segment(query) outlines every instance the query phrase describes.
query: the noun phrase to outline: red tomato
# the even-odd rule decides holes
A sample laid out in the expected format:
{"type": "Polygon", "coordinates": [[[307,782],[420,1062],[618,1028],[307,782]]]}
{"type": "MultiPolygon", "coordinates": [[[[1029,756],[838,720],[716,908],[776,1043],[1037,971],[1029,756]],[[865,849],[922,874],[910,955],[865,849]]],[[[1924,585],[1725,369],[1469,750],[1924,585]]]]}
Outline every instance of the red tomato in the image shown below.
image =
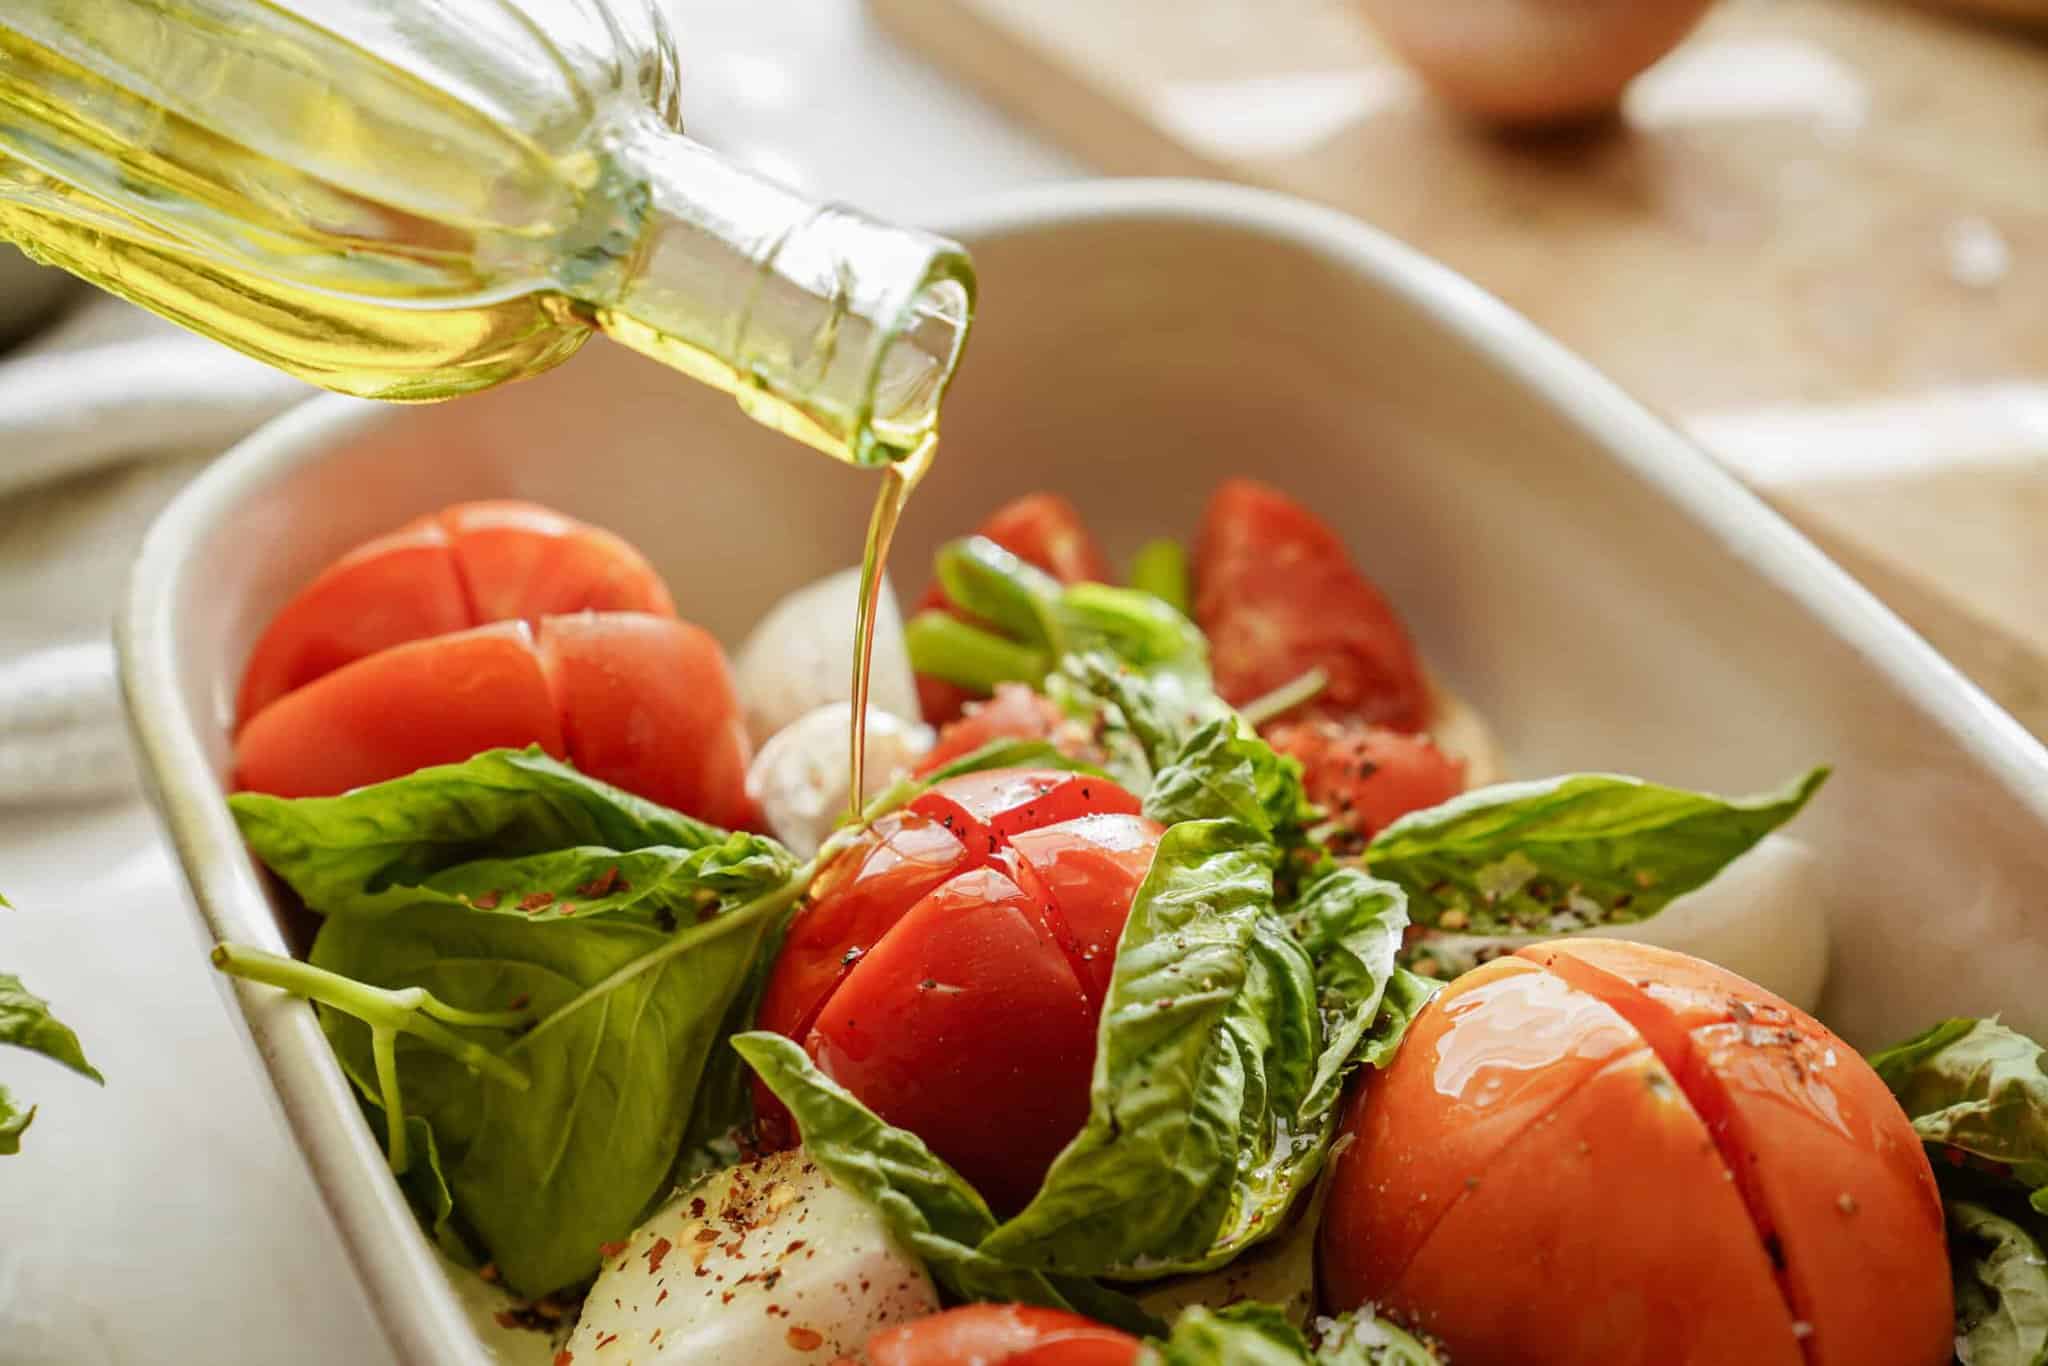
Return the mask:
{"type": "MultiPolygon", "coordinates": [[[[1065,583],[1109,580],[1108,561],[1071,502],[1056,494],[1038,493],[1018,498],[997,509],[975,531],[1065,583]]],[[[926,721],[937,726],[958,717],[973,694],[944,681],[920,675],[917,679],[921,707],[926,721]]],[[[918,611],[940,609],[963,615],[951,607],[939,584],[933,581],[917,604],[918,611]]]]}
{"type": "Polygon", "coordinates": [[[1797,1008],[1713,964],[1653,946],[1575,938],[1525,949],[1461,976],[1418,1015],[1390,1066],[1367,1077],[1347,1106],[1319,1237],[1319,1279],[1331,1312],[1372,1302],[1442,1339],[1454,1362],[1603,1366],[1849,1366],[1853,1363],[1941,1366],[1952,1358],[1953,1313],[1940,1200],[1922,1147],[1896,1102],[1858,1054],[1797,1008]]]}
{"type": "Polygon", "coordinates": [[[357,547],[337,560],[296,595],[272,620],[252,652],[237,699],[237,725],[244,725],[269,703],[342,667],[391,646],[501,620],[526,619],[586,610],[648,612],[662,617],[675,615],[669,593],[643,557],[620,538],[532,503],[497,501],[454,505],[357,547]]]}
{"type": "MultiPolygon", "coordinates": [[[[819,1065],[886,1120],[916,1133],[1003,1211],[1027,1204],[1053,1158],[1086,1120],[1096,1027],[1117,939],[1161,833],[1128,792],[1102,779],[1055,771],[1001,770],[952,778],[876,824],[821,874],[804,909],[795,917],[764,993],[758,1024],[798,1040],[819,1065]]],[[[772,1147],[795,1142],[787,1114],[757,1083],[761,1138],[772,1147]]]]}
{"type": "Polygon", "coordinates": [[[973,1304],[880,1331],[867,1342],[866,1356],[870,1366],[1135,1366],[1143,1345],[1134,1337],[1078,1315],[1059,1310],[1012,1304],[973,1304]]]}
{"type": "Polygon", "coordinates": [[[330,795],[436,764],[458,762],[488,748],[536,744],[599,779],[722,826],[753,826],[757,812],[745,789],[748,748],[722,650],[705,632],[690,623],[633,613],[588,613],[543,619],[537,631],[523,621],[504,622],[394,646],[344,666],[272,703],[243,727],[235,745],[237,786],[284,796],[330,795]]]}
{"type": "Polygon", "coordinates": [[[1319,665],[1329,675],[1327,688],[1299,713],[1351,718],[1404,731],[1424,730],[1431,711],[1417,651],[1388,600],[1357,569],[1341,539],[1309,510],[1271,487],[1248,479],[1232,479],[1218,487],[1205,512],[1194,555],[1195,617],[1208,637],[1217,690],[1236,706],[1271,692],[1319,665]]]}
{"type": "Polygon", "coordinates": [[[713,637],[695,624],[645,614],[619,612],[550,617],[541,622],[538,645],[562,716],[563,743],[580,770],[667,806],[727,828],[759,828],[761,816],[745,785],[751,750],[725,653],[713,637]]]}
{"type": "Polygon", "coordinates": [[[1429,737],[1348,721],[1317,719],[1270,726],[1264,736],[1276,750],[1302,761],[1306,794],[1357,839],[1367,839],[1403,814],[1445,802],[1465,789],[1465,764],[1441,752],[1429,737]]]}
{"type": "Polygon", "coordinates": [[[944,725],[933,748],[920,761],[915,771],[918,776],[930,773],[999,739],[1052,740],[1059,744],[1063,731],[1073,732],[1060,747],[1080,749],[1087,740],[1052,701],[1022,683],[999,683],[993,696],[985,701],[968,701],[960,718],[944,725]]]}

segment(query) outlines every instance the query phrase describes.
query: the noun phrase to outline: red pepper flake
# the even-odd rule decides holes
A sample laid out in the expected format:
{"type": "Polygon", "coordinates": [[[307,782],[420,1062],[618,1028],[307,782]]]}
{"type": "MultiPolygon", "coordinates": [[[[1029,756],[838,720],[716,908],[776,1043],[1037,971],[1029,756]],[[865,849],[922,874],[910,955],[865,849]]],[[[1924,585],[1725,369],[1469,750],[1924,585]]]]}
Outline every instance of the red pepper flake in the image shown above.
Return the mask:
{"type": "Polygon", "coordinates": [[[501,903],[503,895],[502,890],[492,890],[476,897],[472,903],[476,908],[489,910],[494,909],[501,903]]]}
{"type": "Polygon", "coordinates": [[[573,1366],[573,1353],[567,1349],[563,1349],[556,1354],[552,1366],[573,1366]]]}
{"type": "Polygon", "coordinates": [[[624,1250],[629,1245],[624,1241],[601,1243],[599,1247],[600,1256],[607,1259],[616,1255],[624,1250]]]}
{"type": "Polygon", "coordinates": [[[563,902],[559,909],[559,914],[563,916],[569,916],[574,914],[577,908],[575,903],[571,902],[563,902]]]}
{"type": "Polygon", "coordinates": [[[521,1328],[523,1324],[520,1316],[512,1310],[499,1310],[494,1315],[494,1319],[499,1327],[510,1330],[521,1328]]]}
{"type": "MultiPolygon", "coordinates": [[[[495,1283],[499,1280],[500,1274],[495,1262],[487,1262],[478,1270],[478,1278],[488,1283],[495,1283]]],[[[518,1008],[515,1004],[514,1009],[518,1008]]]]}
{"type": "Polygon", "coordinates": [[[673,1246],[667,1237],[658,1237],[646,1252],[650,1274],[659,1272],[664,1258],[673,1246]]]}
{"type": "Polygon", "coordinates": [[[518,903],[518,909],[529,914],[544,909],[554,903],[554,894],[544,891],[529,894],[518,903]]]}
{"type": "Polygon", "coordinates": [[[786,1331],[785,1340],[791,1348],[798,1351],[807,1352],[815,1350],[823,1344],[823,1336],[815,1330],[806,1327],[792,1326],[786,1331]]]}
{"type": "Polygon", "coordinates": [[[669,1291],[663,1289],[653,1303],[657,1307],[669,1297],[669,1291]]]}
{"type": "Polygon", "coordinates": [[[618,885],[620,880],[618,867],[614,865],[576,888],[576,894],[593,899],[609,895],[618,885]]]}
{"type": "Polygon", "coordinates": [[[619,1340],[619,1333],[609,1333],[599,1337],[594,1345],[596,1349],[603,1350],[619,1340]]]}
{"type": "Polygon", "coordinates": [[[507,1009],[515,1011],[526,1009],[532,1001],[529,993],[522,992],[515,996],[508,1004],[507,1009]]]}

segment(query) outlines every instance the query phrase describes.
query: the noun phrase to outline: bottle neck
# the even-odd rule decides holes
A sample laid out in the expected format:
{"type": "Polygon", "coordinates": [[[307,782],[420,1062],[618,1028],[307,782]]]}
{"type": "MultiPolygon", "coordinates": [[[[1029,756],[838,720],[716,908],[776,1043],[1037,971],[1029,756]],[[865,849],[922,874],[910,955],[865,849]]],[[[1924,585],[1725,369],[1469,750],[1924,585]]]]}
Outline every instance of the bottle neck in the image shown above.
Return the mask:
{"type": "Polygon", "coordinates": [[[971,322],[975,279],[967,252],[956,243],[919,231],[882,224],[846,208],[820,205],[728,162],[665,126],[640,125],[624,136],[614,151],[627,178],[646,189],[638,245],[608,298],[587,300],[597,325],[617,340],[736,396],[750,416],[853,464],[872,465],[899,461],[929,442],[971,322]]]}

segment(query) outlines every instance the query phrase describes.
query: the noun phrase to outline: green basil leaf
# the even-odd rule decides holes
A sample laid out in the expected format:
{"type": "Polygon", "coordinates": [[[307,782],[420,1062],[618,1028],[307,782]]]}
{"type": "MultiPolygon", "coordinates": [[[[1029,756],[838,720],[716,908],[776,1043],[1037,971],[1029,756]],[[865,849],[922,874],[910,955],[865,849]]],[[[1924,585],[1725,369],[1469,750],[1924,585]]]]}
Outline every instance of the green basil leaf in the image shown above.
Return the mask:
{"type": "Polygon", "coordinates": [[[1246,732],[1234,717],[1212,720],[1188,736],[1158,772],[1144,798],[1146,815],[1165,824],[1186,820],[1227,818],[1240,821],[1283,846],[1299,845],[1322,813],[1308,801],[1302,785],[1302,766],[1297,759],[1279,754],[1254,734],[1246,732]]]}
{"type": "Polygon", "coordinates": [[[414,904],[434,875],[482,859],[515,859],[585,848],[622,852],[659,847],[695,852],[740,838],[592,779],[534,749],[520,751],[500,749],[330,798],[288,799],[253,793],[238,793],[228,799],[243,836],[260,859],[308,903],[328,915],[383,912],[414,904]]]}
{"type": "Polygon", "coordinates": [[[0,1043],[38,1053],[97,1083],[104,1084],[104,1077],[87,1061],[76,1034],[51,1012],[48,1002],[28,991],[19,977],[0,972],[0,1043]]]}
{"type": "Polygon", "coordinates": [[[1312,962],[1323,1041],[1313,1080],[1297,1119],[1297,1132],[1313,1132],[1333,1117],[1345,1081],[1366,1055],[1389,1056],[1412,1013],[1401,999],[1392,1013],[1381,1010],[1391,984],[1403,976],[1395,964],[1407,924],[1406,897],[1397,886],[1368,876],[1356,867],[1332,867],[1310,883],[1287,917],[1288,929],[1312,962]]]}
{"type": "MultiPolygon", "coordinates": [[[[714,1046],[698,1085],[688,1123],[670,1184],[679,1187],[689,1185],[710,1171],[736,1165],[745,1159],[738,1138],[752,1127],[755,1115],[749,1069],[735,1048],[714,1046]]],[[[734,995],[717,1034],[727,1041],[752,1028],[794,911],[794,907],[780,915],[764,930],[745,978],[734,995]]]]}
{"type": "Polygon", "coordinates": [[[2033,1208],[2048,1213],[2048,1056],[2039,1044],[1993,1020],[1950,1019],[1908,1041],[1872,1056],[1870,1063],[1896,1095],[1922,1140],[1997,1166],[2030,1192],[2033,1208]]]}
{"type": "Polygon", "coordinates": [[[1418,924],[1476,934],[1555,933],[1647,918],[1684,893],[1697,888],[1800,810],[1828,775],[1818,768],[1782,791],[1748,799],[1723,799],[1610,775],[1581,775],[1478,789],[1433,808],[1403,816],[1374,837],[1364,856],[1370,869],[1407,891],[1411,918],[1418,924]]]}
{"type": "Polygon", "coordinates": [[[14,1155],[19,1153],[21,1137],[33,1123],[37,1110],[34,1105],[22,1109],[4,1087],[0,1087],[0,1155],[14,1155]]]}
{"type": "MultiPolygon", "coordinates": [[[[521,1091],[405,1033],[398,1036],[395,1053],[408,1112],[430,1126],[454,1206],[513,1291],[535,1297],[579,1282],[597,1270],[600,1244],[623,1237],[667,1189],[710,1052],[722,1039],[733,1001],[746,985],[762,936],[796,894],[791,887],[675,936],[645,922],[612,916],[548,922],[442,904],[423,904],[389,917],[333,916],[324,921],[310,958],[314,966],[378,988],[422,988],[452,1008],[487,1013],[523,1005],[537,1024],[523,1034],[482,1028],[466,1033],[524,1072],[529,1084],[521,1091]]],[[[323,1005],[322,1023],[346,1070],[370,1103],[382,1104],[369,1028],[344,1010],[323,1005]]]]}
{"type": "Polygon", "coordinates": [[[1063,588],[1058,580],[986,537],[972,536],[943,545],[935,558],[936,575],[946,596],[954,605],[1026,645],[1051,648],[1056,655],[1061,648],[1055,610],[1063,588]]]}
{"type": "Polygon", "coordinates": [[[1982,1204],[1951,1200],[1946,1206],[1955,1279],[1958,1360],[1968,1366],[2041,1366],[2048,1361],[2048,1252],[2044,1252],[2041,1220],[2023,1214],[2011,1219],[1982,1204]]]}
{"type": "MultiPolygon", "coordinates": [[[[454,1197],[446,1177],[436,1137],[430,1124],[418,1114],[407,1114],[406,1125],[411,1162],[398,1181],[416,1217],[440,1250],[458,1265],[474,1268],[482,1261],[456,1227],[454,1197]]],[[[388,1146],[388,1130],[382,1110],[366,1101],[361,1106],[366,1119],[381,1146],[388,1146]]]]}
{"type": "Polygon", "coordinates": [[[775,1033],[753,1032],[734,1037],[732,1045],[795,1117],[806,1153],[838,1184],[874,1206],[894,1236],[918,1253],[939,1285],[956,1299],[1019,1302],[1073,1310],[1143,1334],[1158,1325],[1128,1300],[1076,1278],[1052,1277],[1007,1263],[978,1248],[997,1222],[978,1193],[914,1135],[886,1123],[815,1066],[797,1043],[775,1033]]]}
{"type": "Polygon", "coordinates": [[[1426,1344],[1382,1319],[1348,1314],[1332,1320],[1319,1320],[1320,1341],[1314,1349],[1280,1311],[1266,1304],[1243,1303],[1217,1311],[1195,1306],[1175,1320],[1172,1335],[1156,1348],[1161,1366],[1436,1366],[1445,1360],[1426,1344]]]}
{"type": "Polygon", "coordinates": [[[1245,1210],[1256,1201],[1239,1178],[1258,1180],[1271,1151],[1258,1137],[1271,1102],[1285,1106],[1305,1090],[1315,1024],[1311,971],[1305,954],[1274,917],[1272,848],[1242,823],[1219,821],[1184,822],[1168,829],[1131,907],[1102,1014],[1087,1124],[1056,1160],[1034,1201],[985,1241],[984,1248],[1010,1262],[1077,1274],[1158,1274],[1203,1268],[1235,1205],[1245,1210]]]}
{"type": "Polygon", "coordinates": [[[1095,583],[1074,583],[1063,588],[1053,607],[1064,653],[1104,652],[1143,672],[1154,675],[1173,674],[1188,682],[1208,686],[1207,641],[1198,628],[1181,612],[1150,592],[1095,583]]]}
{"type": "Polygon", "coordinates": [[[1148,542],[1140,548],[1132,562],[1128,580],[1133,588],[1152,594],[1185,616],[1193,616],[1193,596],[1187,550],[1181,543],[1170,538],[1160,538],[1148,542]]]}
{"type": "MultiPolygon", "coordinates": [[[[415,884],[389,886],[366,897],[340,901],[341,913],[402,904],[409,910],[425,904],[447,904],[503,916],[547,921],[605,915],[645,917],[665,929],[694,922],[723,903],[749,899],[786,883],[796,871],[796,859],[778,843],[761,836],[736,831],[717,843],[694,848],[663,846],[624,850],[585,846],[510,858],[482,858],[437,872],[415,884]]],[[[337,902],[320,902],[316,909],[334,915],[337,902]]]]}

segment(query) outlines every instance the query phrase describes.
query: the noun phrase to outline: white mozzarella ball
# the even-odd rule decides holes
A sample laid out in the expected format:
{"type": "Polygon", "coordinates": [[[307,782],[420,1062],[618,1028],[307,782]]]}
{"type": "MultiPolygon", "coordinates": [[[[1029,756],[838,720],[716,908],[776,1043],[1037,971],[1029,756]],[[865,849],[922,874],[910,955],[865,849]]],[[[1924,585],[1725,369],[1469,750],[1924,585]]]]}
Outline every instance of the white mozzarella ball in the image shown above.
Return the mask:
{"type": "MultiPolygon", "coordinates": [[[[784,597],[764,615],[735,655],[734,673],[751,739],[757,745],[811,711],[831,702],[850,702],[859,570],[850,569],[825,577],[784,597]]],[[[875,709],[913,718],[921,715],[897,602],[885,575],[877,611],[869,703],[875,709]]]]}
{"type": "MultiPolygon", "coordinates": [[[[844,701],[817,708],[773,735],[757,752],[748,774],[748,790],[761,807],[771,832],[800,857],[809,857],[849,812],[851,775],[849,732],[852,706],[844,701]]],[[[935,742],[931,728],[871,707],[868,716],[863,784],[864,803],[907,774],[935,742]]]]}
{"type": "Polygon", "coordinates": [[[818,1366],[860,1351],[873,1332],[938,1310],[937,1295],[921,1263],[896,1245],[871,1206],[835,1185],[799,1148],[712,1174],[662,1207],[603,1266],[566,1348],[571,1360],[614,1366],[687,1366],[711,1362],[747,1363],[751,1366],[818,1366]]]}

